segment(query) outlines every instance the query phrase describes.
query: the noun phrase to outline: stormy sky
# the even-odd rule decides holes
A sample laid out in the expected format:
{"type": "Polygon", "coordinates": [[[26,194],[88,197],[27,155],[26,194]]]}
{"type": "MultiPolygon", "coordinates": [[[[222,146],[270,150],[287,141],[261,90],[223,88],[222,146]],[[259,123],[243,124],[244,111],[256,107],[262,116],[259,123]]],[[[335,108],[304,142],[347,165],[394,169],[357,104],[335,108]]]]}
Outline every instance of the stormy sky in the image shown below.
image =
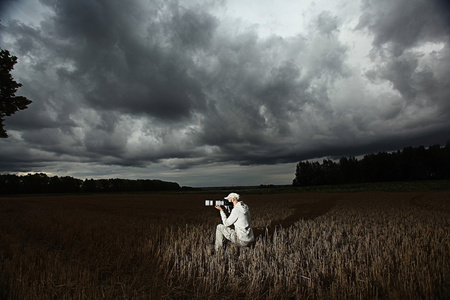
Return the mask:
{"type": "Polygon", "coordinates": [[[445,145],[450,137],[450,8],[446,1],[422,0],[279,0],[193,0],[189,1],[115,0],[3,0],[0,5],[0,46],[19,58],[12,75],[22,86],[17,93],[33,101],[29,108],[5,119],[8,139],[0,139],[0,174],[44,172],[51,176],[70,176],[82,179],[93,178],[163,179],[187,186],[219,186],[273,184],[291,184],[299,161],[327,158],[332,159],[401,149],[407,146],[445,145]]]}

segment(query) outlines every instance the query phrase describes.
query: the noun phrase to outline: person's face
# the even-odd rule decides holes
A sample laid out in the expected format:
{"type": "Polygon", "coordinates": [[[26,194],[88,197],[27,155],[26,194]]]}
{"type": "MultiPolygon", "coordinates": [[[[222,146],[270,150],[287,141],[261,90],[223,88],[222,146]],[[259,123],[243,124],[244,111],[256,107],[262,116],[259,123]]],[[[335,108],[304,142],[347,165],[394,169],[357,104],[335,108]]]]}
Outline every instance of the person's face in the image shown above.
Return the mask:
{"type": "Polygon", "coordinates": [[[230,198],[228,201],[234,204],[232,205],[235,206],[237,202],[237,199],[233,198],[230,198]]]}

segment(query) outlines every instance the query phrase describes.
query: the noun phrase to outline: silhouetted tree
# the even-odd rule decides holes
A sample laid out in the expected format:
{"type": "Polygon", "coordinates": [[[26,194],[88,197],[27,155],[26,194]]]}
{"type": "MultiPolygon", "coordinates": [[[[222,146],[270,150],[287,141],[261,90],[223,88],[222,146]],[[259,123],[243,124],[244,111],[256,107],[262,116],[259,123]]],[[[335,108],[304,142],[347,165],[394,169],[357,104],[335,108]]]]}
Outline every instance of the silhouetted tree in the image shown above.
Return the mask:
{"type": "Polygon", "coordinates": [[[443,173],[443,178],[450,178],[450,140],[448,140],[446,145],[444,149],[443,160],[441,164],[442,165],[443,173]]]}
{"type": "Polygon", "coordinates": [[[331,160],[327,159],[324,159],[321,168],[322,172],[323,184],[337,184],[342,182],[342,173],[341,173],[339,165],[331,160]]]}
{"type": "Polygon", "coordinates": [[[318,162],[311,162],[307,161],[305,162],[301,162],[297,164],[296,171],[296,175],[293,184],[296,186],[320,185],[324,183],[322,176],[321,167],[318,162]]]}
{"type": "Polygon", "coordinates": [[[342,178],[343,182],[352,183],[362,182],[361,181],[361,172],[360,167],[358,161],[355,157],[352,156],[348,158],[344,157],[340,158],[339,164],[343,179],[342,178]]]}
{"type": "Polygon", "coordinates": [[[82,186],[82,192],[91,193],[95,192],[96,188],[96,184],[94,179],[87,179],[83,181],[82,186]]]}
{"type": "Polygon", "coordinates": [[[59,180],[58,184],[57,189],[58,192],[71,193],[77,193],[81,191],[81,187],[83,182],[83,180],[82,180],[68,176],[64,176],[66,177],[60,177],[59,180]]]}
{"type": "Polygon", "coordinates": [[[11,56],[8,50],[1,49],[0,52],[0,138],[7,138],[8,136],[4,126],[5,117],[13,115],[17,111],[26,109],[32,101],[22,96],[16,96],[15,94],[18,88],[23,85],[14,80],[10,72],[13,70],[14,66],[17,62],[17,56],[11,56]]]}
{"type": "Polygon", "coordinates": [[[26,174],[28,175],[22,177],[22,192],[25,193],[46,193],[50,192],[49,185],[50,181],[49,177],[44,173],[37,173],[33,174],[26,174]]]}
{"type": "Polygon", "coordinates": [[[20,193],[22,189],[22,182],[21,178],[15,175],[7,174],[0,176],[0,194],[11,194],[20,193]]]}

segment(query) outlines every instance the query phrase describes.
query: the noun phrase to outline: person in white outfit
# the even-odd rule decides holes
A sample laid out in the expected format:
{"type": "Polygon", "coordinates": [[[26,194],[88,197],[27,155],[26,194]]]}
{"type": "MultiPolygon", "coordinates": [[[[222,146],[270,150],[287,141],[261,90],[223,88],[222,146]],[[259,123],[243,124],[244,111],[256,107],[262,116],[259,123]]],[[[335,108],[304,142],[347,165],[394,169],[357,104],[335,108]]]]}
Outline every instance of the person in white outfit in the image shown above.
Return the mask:
{"type": "Polygon", "coordinates": [[[223,247],[225,240],[226,239],[242,247],[248,246],[255,240],[254,237],[253,231],[250,224],[251,220],[249,208],[246,204],[241,201],[238,193],[230,193],[225,199],[233,203],[233,208],[230,215],[227,217],[221,206],[215,206],[220,212],[220,214],[223,224],[219,224],[216,229],[215,248],[216,251],[223,247]],[[234,224],[234,229],[230,228],[234,224]]]}

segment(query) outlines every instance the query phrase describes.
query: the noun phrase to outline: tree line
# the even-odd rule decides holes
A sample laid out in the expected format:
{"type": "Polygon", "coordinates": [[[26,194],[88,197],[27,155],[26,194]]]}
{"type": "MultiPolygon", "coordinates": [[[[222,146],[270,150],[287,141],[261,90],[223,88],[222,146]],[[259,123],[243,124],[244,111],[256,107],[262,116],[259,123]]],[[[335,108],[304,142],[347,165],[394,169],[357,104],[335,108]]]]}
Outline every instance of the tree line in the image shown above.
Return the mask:
{"type": "Polygon", "coordinates": [[[340,158],[338,162],[333,161],[329,159],[324,159],[322,163],[306,161],[297,163],[293,186],[331,185],[336,184],[399,181],[434,180],[450,179],[450,140],[444,148],[439,145],[434,145],[427,148],[423,146],[415,147],[406,147],[395,152],[380,152],[376,154],[368,154],[359,160],[352,156],[340,158]]]}
{"type": "Polygon", "coordinates": [[[50,177],[43,173],[36,173],[19,176],[12,174],[0,175],[0,194],[36,194],[59,193],[102,193],[125,192],[171,191],[181,190],[181,188],[178,183],[159,180],[139,179],[140,180],[116,179],[88,179],[82,180],[68,176],[62,177],[54,176],[50,177]]]}

